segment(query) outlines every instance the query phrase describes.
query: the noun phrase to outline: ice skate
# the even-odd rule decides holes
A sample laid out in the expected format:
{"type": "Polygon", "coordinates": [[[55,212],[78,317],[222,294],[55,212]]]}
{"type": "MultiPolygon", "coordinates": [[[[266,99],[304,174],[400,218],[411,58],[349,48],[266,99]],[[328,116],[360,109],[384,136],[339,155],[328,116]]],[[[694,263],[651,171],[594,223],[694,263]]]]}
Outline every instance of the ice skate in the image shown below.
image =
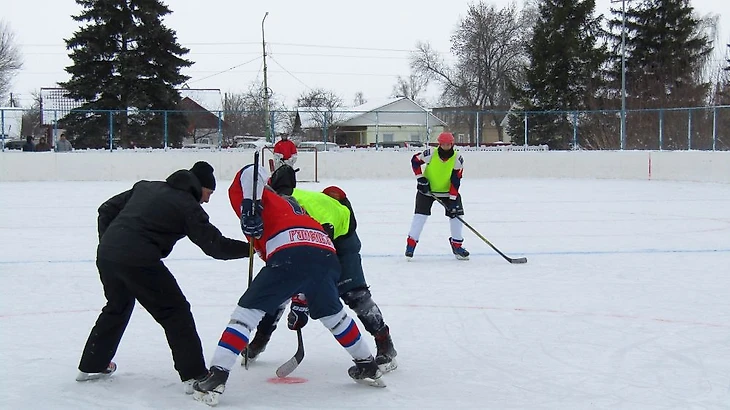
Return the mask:
{"type": "Polygon", "coordinates": [[[463,240],[456,240],[452,238],[449,238],[450,243],[452,251],[455,256],[457,260],[469,260],[470,253],[462,246],[463,240]]]}
{"type": "Polygon", "coordinates": [[[188,395],[193,394],[194,392],[193,384],[197,381],[202,381],[206,376],[207,378],[207,373],[197,377],[193,378],[183,381],[184,393],[188,395]]]}
{"type": "Polygon", "coordinates": [[[225,390],[225,384],[229,375],[229,371],[217,366],[210,367],[210,370],[206,377],[193,383],[193,396],[195,400],[200,401],[210,406],[216,406],[219,401],[219,397],[225,390]]]}
{"type": "Polygon", "coordinates": [[[398,367],[397,361],[395,359],[397,352],[394,347],[389,331],[389,327],[387,325],[375,335],[375,341],[377,350],[376,359],[377,364],[382,373],[387,373],[394,370],[398,367]]]}
{"type": "Polygon", "coordinates": [[[75,380],[79,382],[97,380],[109,378],[116,370],[118,368],[114,362],[110,362],[106,369],[100,372],[90,373],[80,371],[77,376],[75,380]]]}
{"type": "Polygon", "coordinates": [[[406,248],[405,253],[406,258],[409,260],[413,257],[416,245],[417,245],[418,241],[409,236],[407,239],[407,244],[406,248]]]}
{"type": "MultiPolygon", "coordinates": [[[[267,334],[257,331],[253,339],[245,349],[241,353],[242,356],[248,354],[249,361],[254,361],[266,348],[272,334],[267,334]]],[[[245,361],[241,361],[241,366],[245,366],[245,361]]]]}
{"type": "Polygon", "coordinates": [[[354,360],[355,365],[349,368],[348,371],[349,376],[358,383],[368,385],[374,387],[386,387],[386,385],[381,378],[383,373],[379,368],[374,358],[371,355],[369,358],[365,359],[354,360]]]}

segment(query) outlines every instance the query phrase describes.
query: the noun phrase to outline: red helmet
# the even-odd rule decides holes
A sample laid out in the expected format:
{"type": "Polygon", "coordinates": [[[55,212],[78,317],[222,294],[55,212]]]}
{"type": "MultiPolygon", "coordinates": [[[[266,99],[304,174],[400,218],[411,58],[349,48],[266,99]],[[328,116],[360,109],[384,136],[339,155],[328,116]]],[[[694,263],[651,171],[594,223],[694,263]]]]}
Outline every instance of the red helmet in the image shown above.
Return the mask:
{"type": "Polygon", "coordinates": [[[453,134],[449,132],[442,132],[438,137],[437,141],[439,145],[444,144],[454,144],[455,139],[454,138],[453,134]]]}

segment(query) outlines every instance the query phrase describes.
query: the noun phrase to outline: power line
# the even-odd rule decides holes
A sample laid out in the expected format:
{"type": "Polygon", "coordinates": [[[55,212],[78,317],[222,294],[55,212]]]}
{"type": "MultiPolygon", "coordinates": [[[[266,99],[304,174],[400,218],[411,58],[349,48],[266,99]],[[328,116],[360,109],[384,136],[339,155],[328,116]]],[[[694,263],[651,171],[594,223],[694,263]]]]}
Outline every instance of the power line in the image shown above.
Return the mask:
{"type": "Polygon", "coordinates": [[[261,58],[262,57],[258,56],[257,57],[248,61],[229,68],[225,70],[220,71],[205,77],[189,81],[187,82],[189,83],[193,83],[197,82],[216,76],[235,69],[244,65],[248,64],[261,58]]]}
{"type": "Polygon", "coordinates": [[[293,78],[303,85],[308,89],[312,89],[309,85],[305,83],[285,68],[276,60],[269,56],[271,60],[275,62],[279,67],[287,73],[293,78]]]}

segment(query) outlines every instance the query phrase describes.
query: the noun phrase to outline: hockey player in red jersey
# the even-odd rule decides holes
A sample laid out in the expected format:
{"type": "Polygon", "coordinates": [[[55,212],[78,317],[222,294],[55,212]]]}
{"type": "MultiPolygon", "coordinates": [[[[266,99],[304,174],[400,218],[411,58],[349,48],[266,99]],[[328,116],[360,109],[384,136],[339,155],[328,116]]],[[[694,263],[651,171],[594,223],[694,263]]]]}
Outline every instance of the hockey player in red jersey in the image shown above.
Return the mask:
{"type": "Polygon", "coordinates": [[[264,184],[268,178],[265,168],[259,167],[256,193],[253,192],[254,180],[253,166],[249,165],[239,171],[229,189],[229,196],[234,210],[240,218],[242,230],[266,264],[259,272],[236,306],[216,348],[208,375],[193,384],[195,398],[210,405],[218,404],[219,395],[223,393],[228,376],[242,350],[249,344],[251,330],[255,328],[266,312],[273,315],[284,301],[299,293],[306,294],[310,316],[321,321],[353,358],[355,365],[349,368],[348,373],[355,381],[384,388],[381,378],[382,374],[368,346],[363,342],[358,326],[344,309],[339,299],[336,284],[341,272],[333,243],[320,224],[310,217],[294,200],[281,197],[264,184]]]}
{"type": "MultiPolygon", "coordinates": [[[[295,170],[284,164],[273,173],[268,185],[281,195],[291,196],[306,210],[308,214],[323,226],[333,240],[341,268],[341,276],[337,285],[341,299],[356,314],[366,331],[374,336],[376,348],[376,362],[384,373],[397,369],[396,352],[390,333],[390,328],[386,323],[379,307],[373,299],[364,275],[360,252],[361,243],[356,230],[357,224],[353,208],[344,191],[338,187],[331,186],[320,192],[308,191],[297,188],[295,170]]],[[[258,326],[254,337],[249,344],[246,352],[251,360],[264,351],[286,306],[282,305],[276,315],[266,314],[258,326]]],[[[289,329],[296,330],[307,324],[307,307],[293,299],[287,320],[289,329]]]]}
{"type": "Polygon", "coordinates": [[[273,152],[276,159],[275,168],[277,168],[284,164],[286,164],[293,167],[296,162],[298,153],[296,145],[290,140],[288,135],[282,135],[281,138],[274,146],[273,152]]]}

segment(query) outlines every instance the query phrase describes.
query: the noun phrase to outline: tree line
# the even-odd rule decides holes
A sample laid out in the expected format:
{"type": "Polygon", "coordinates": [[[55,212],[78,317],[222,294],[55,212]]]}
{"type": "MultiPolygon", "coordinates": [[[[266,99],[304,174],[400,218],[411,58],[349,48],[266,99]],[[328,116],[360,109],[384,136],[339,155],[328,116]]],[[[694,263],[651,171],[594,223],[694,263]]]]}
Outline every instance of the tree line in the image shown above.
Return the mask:
{"type": "MultiPolygon", "coordinates": [[[[392,96],[405,96],[425,105],[423,94],[431,84],[440,90],[438,101],[429,105],[460,108],[466,128],[476,133],[488,123],[496,124],[501,141],[508,133],[516,143],[523,143],[525,125],[532,144],[545,144],[554,149],[569,149],[574,129],[579,128],[585,148],[597,149],[615,147],[621,135],[618,112],[625,105],[626,135],[634,144],[626,148],[655,147],[659,113],[638,115],[636,111],[730,104],[730,57],[718,65],[712,58],[718,16],[698,16],[688,0],[627,0],[625,12],[613,7],[608,17],[596,14],[595,0],[529,0],[520,10],[513,4],[500,8],[481,0],[470,5],[451,35],[448,61],[426,41],[416,44],[410,60],[411,73],[397,78],[392,96]],[[511,112],[506,128],[501,126],[505,111],[511,112]]],[[[71,97],[85,103],[62,120],[62,125],[84,145],[105,145],[109,126],[123,145],[133,138],[139,144],[155,145],[163,133],[180,141],[189,129],[184,114],[174,112],[181,100],[178,90],[189,78],[180,72],[195,63],[185,58],[189,50],[178,43],[175,31],[163,25],[162,18],[172,12],[162,1],[104,0],[76,0],[82,11],[72,17],[80,26],[65,42],[72,64],[65,68],[72,78],[59,84],[71,97]],[[111,117],[102,113],[110,109],[120,113],[111,117]],[[165,117],[154,114],[161,111],[171,111],[165,117]]],[[[261,84],[251,84],[248,91],[224,95],[223,107],[226,120],[225,133],[265,133],[264,93],[261,84]]],[[[0,98],[8,93],[13,75],[23,66],[9,27],[0,23],[0,98]]],[[[305,91],[297,99],[297,106],[320,107],[321,123],[334,120],[325,116],[346,104],[336,91],[319,88],[305,91]]],[[[660,119],[668,146],[680,147],[687,134],[686,115],[670,112],[660,119]]],[[[270,111],[289,112],[278,93],[268,90],[270,111]]],[[[297,130],[295,115],[281,115],[276,118],[288,130],[297,130]]],[[[693,119],[699,136],[701,126],[711,120],[706,114],[693,119]]],[[[730,113],[719,119],[724,129],[730,129],[730,113]]],[[[366,97],[359,92],[352,102],[363,103],[366,97]]]]}

